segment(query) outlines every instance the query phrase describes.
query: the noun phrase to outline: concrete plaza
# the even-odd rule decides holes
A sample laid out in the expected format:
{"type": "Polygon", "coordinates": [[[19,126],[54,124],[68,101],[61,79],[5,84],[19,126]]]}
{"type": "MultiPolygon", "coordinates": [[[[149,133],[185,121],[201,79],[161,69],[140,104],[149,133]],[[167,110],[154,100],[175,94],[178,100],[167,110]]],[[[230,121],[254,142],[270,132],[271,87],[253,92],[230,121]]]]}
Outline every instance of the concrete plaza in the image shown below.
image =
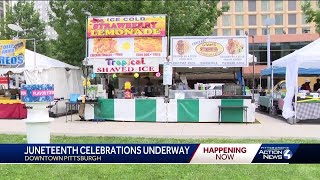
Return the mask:
{"type": "MultiPolygon", "coordinates": [[[[133,122],[113,122],[109,121],[105,122],[79,121],[76,114],[73,118],[76,121],[68,121],[66,124],[65,117],[55,118],[51,125],[51,129],[52,135],[83,136],[119,136],[142,137],[156,137],[179,138],[305,138],[320,139],[320,123],[300,123],[293,125],[288,124],[284,119],[271,117],[262,113],[256,112],[256,118],[258,122],[245,124],[246,123],[221,123],[220,125],[217,123],[155,123],[133,122]]],[[[23,120],[2,120],[0,122],[0,134],[26,134],[26,127],[23,120]]]]}

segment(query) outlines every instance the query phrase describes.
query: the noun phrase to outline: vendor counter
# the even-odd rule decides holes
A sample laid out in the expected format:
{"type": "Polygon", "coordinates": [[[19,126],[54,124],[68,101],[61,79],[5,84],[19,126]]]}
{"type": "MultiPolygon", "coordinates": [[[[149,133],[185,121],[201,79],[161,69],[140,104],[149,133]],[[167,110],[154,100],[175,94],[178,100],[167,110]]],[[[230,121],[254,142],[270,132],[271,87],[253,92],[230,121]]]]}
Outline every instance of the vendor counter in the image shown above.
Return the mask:
{"type": "Polygon", "coordinates": [[[170,103],[165,103],[163,98],[149,98],[147,99],[99,99],[97,104],[94,108],[94,118],[97,120],[126,121],[149,122],[255,122],[255,107],[254,103],[251,103],[251,99],[170,99],[170,103]]]}
{"type": "Polygon", "coordinates": [[[19,100],[4,99],[0,99],[0,119],[23,119],[27,118],[27,109],[25,108],[25,104],[23,103],[19,100]]]}
{"type": "MultiPolygon", "coordinates": [[[[307,120],[319,120],[320,118],[320,98],[313,98],[310,96],[309,96],[305,98],[298,98],[296,109],[296,116],[298,121],[307,120]]],[[[284,104],[284,100],[283,99],[279,99],[279,106],[281,109],[281,111],[284,104]]]]}

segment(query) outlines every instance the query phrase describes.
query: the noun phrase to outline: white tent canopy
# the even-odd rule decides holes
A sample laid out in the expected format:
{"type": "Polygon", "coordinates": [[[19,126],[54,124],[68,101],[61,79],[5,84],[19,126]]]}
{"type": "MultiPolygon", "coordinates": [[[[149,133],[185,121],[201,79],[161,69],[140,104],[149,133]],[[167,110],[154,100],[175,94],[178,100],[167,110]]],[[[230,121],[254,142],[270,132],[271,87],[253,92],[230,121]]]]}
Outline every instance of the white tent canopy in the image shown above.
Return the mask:
{"type": "Polygon", "coordinates": [[[295,94],[297,94],[298,88],[298,69],[301,68],[311,69],[314,68],[320,68],[320,38],[302,48],[298,50],[294,51],[294,52],[275,61],[272,64],[273,67],[286,67],[286,90],[287,88],[286,96],[284,100],[283,113],[282,112],[283,117],[287,119],[291,118],[295,116],[295,112],[293,110],[292,104],[292,100],[295,94]]]}
{"type": "Polygon", "coordinates": [[[0,74],[4,74],[11,70],[14,73],[23,73],[27,84],[54,84],[54,89],[55,97],[59,98],[63,97],[68,98],[71,93],[81,94],[83,90],[82,86],[81,71],[79,67],[73,66],[68,64],[46,56],[26,49],[25,54],[25,66],[20,68],[0,68],[0,74]]]}
{"type": "Polygon", "coordinates": [[[273,66],[282,67],[287,67],[288,65],[293,63],[298,65],[300,69],[301,68],[320,68],[320,38],[313,42],[298,50],[297,50],[292,53],[277,60],[272,63],[273,66]]]}
{"type": "Polygon", "coordinates": [[[248,62],[251,63],[254,61],[255,62],[257,62],[257,57],[251,54],[248,54],[248,62]]]}
{"type": "Polygon", "coordinates": [[[35,69],[38,70],[40,70],[52,68],[65,68],[76,69],[80,69],[79,67],[73,66],[63,62],[57,60],[38,53],[34,53],[34,52],[27,49],[25,51],[25,66],[20,68],[0,68],[0,74],[4,74],[8,72],[8,71],[12,71],[14,73],[21,73],[27,70],[31,71],[35,69]]]}

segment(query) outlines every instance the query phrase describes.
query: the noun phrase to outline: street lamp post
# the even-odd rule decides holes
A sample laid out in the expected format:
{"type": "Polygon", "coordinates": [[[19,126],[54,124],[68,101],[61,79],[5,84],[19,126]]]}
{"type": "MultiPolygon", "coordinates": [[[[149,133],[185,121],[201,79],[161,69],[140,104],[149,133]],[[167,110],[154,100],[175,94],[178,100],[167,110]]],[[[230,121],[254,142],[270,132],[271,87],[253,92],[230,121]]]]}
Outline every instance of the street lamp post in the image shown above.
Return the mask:
{"type": "MultiPolygon", "coordinates": [[[[12,30],[17,32],[16,38],[15,36],[13,39],[14,40],[18,40],[19,38],[19,34],[17,33],[25,31],[18,25],[16,24],[8,24],[8,27],[12,30]]],[[[33,40],[31,41],[33,41],[34,49],[34,69],[36,69],[36,39],[34,38],[30,38],[28,39],[23,39],[27,41],[33,40]]]]}
{"type": "MultiPolygon", "coordinates": [[[[274,19],[268,18],[264,21],[267,31],[267,67],[270,68],[271,66],[271,62],[270,47],[270,33],[269,26],[270,26],[274,24],[274,19]]],[[[268,92],[270,92],[270,76],[268,76],[267,83],[268,88],[268,92]]]]}
{"type": "Polygon", "coordinates": [[[85,86],[85,96],[87,96],[87,90],[88,86],[87,88],[88,84],[87,85],[88,78],[88,74],[89,72],[87,64],[88,66],[88,40],[87,35],[88,23],[87,25],[88,21],[88,17],[92,16],[92,14],[88,11],[84,9],[82,9],[82,11],[86,16],[86,23],[85,21],[86,27],[86,31],[85,29],[86,33],[86,40],[85,40],[86,42],[85,49],[86,47],[85,52],[85,61],[84,63],[86,71],[85,86]]]}
{"type": "Polygon", "coordinates": [[[253,48],[253,52],[252,57],[253,55],[252,59],[253,57],[252,67],[253,65],[253,75],[252,79],[253,77],[252,86],[252,100],[254,101],[255,83],[255,55],[254,40],[254,35],[250,35],[247,31],[245,33],[246,35],[251,37],[252,39],[253,48]]]}
{"type": "Polygon", "coordinates": [[[19,25],[15,24],[8,24],[8,27],[12,30],[17,32],[16,38],[17,37],[18,39],[18,34],[19,32],[23,32],[24,31],[19,25]]]}
{"type": "Polygon", "coordinates": [[[253,58],[253,91],[252,89],[253,93],[252,92],[254,98],[255,88],[255,46],[254,42],[255,44],[254,39],[254,35],[249,36],[252,38],[252,43],[253,41],[252,45],[253,43],[253,54],[252,52],[253,58]]]}

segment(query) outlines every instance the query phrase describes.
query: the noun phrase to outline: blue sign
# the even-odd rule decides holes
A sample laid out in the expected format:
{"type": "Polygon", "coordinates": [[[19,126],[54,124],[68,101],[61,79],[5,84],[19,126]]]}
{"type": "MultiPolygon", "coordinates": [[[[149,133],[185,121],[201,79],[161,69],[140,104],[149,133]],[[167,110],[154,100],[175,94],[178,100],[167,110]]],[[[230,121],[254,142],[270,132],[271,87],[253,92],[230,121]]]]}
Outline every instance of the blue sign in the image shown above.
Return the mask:
{"type": "Polygon", "coordinates": [[[54,85],[52,84],[34,84],[30,85],[22,85],[20,93],[21,95],[21,100],[24,102],[50,102],[54,100],[54,85]]]}
{"type": "Polygon", "coordinates": [[[93,72],[91,75],[91,78],[95,78],[96,76],[95,72],[94,74],[93,72]]]}
{"type": "Polygon", "coordinates": [[[0,144],[0,163],[189,163],[196,150],[197,150],[198,144],[80,144],[27,144],[0,144]]]}

